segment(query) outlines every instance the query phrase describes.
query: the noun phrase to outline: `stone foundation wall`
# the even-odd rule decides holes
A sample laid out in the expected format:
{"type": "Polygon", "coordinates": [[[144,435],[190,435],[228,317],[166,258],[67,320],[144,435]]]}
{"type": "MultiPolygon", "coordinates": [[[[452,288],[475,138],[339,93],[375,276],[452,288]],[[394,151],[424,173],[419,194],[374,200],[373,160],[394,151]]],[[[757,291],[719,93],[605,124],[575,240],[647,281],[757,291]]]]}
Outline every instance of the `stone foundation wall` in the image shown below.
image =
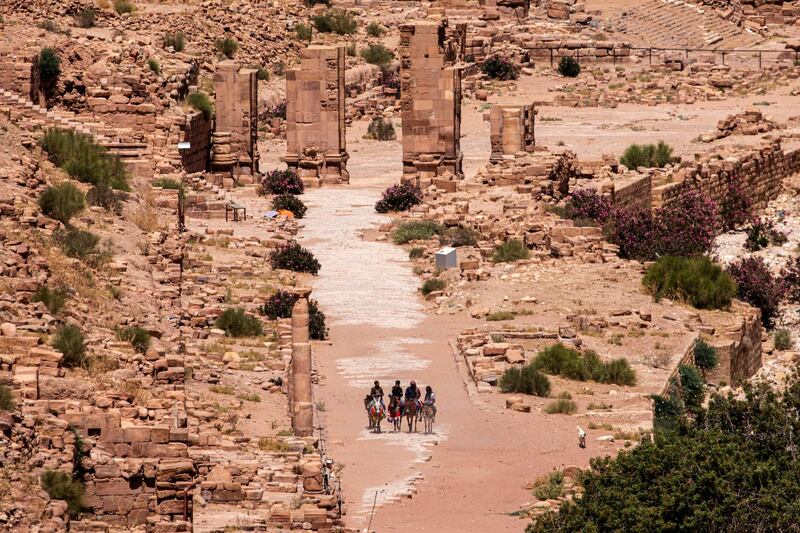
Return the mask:
{"type": "Polygon", "coordinates": [[[651,209],[652,183],[652,176],[648,174],[644,176],[638,175],[634,177],[622,179],[614,182],[613,186],[612,197],[614,204],[620,206],[631,209],[651,209]]]}
{"type": "Polygon", "coordinates": [[[22,95],[30,99],[31,101],[38,102],[39,81],[38,70],[38,58],[35,54],[25,53],[19,53],[14,50],[6,49],[0,49],[0,89],[5,89],[22,95]]]}
{"type": "Polygon", "coordinates": [[[730,184],[738,181],[739,189],[748,193],[754,209],[762,209],[781,192],[783,179],[800,171],[800,149],[786,150],[782,149],[780,138],[770,144],[757,148],[749,148],[737,154],[725,154],[724,158],[719,154],[712,154],[697,161],[683,164],[678,168],[653,177],[652,206],[655,208],[664,206],[676,201],[682,196],[691,192],[699,192],[708,196],[720,206],[728,194],[730,184]]]}
{"type": "Polygon", "coordinates": [[[554,39],[532,39],[518,43],[524,48],[528,50],[531,58],[538,64],[553,59],[553,66],[557,65],[560,58],[564,56],[574,57],[582,63],[587,62],[610,61],[623,61],[628,59],[632,52],[630,43],[620,42],[602,41],[564,40],[554,39]]]}

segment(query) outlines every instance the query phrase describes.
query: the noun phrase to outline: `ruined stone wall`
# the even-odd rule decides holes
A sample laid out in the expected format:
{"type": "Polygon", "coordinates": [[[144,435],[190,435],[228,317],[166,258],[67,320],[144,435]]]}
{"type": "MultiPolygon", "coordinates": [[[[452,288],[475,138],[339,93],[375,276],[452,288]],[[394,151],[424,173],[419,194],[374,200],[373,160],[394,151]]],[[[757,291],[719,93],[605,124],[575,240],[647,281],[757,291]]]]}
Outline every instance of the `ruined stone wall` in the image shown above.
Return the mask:
{"type": "Polygon", "coordinates": [[[201,172],[208,169],[210,161],[210,142],[211,138],[212,122],[201,113],[196,113],[186,117],[183,130],[183,142],[190,142],[190,149],[181,152],[181,162],[183,169],[188,173],[201,172]]]}
{"type": "Polygon", "coordinates": [[[614,181],[613,185],[612,198],[613,203],[618,206],[634,210],[639,209],[651,209],[652,185],[652,176],[649,174],[642,176],[638,174],[630,178],[626,177],[622,179],[614,181]]]}
{"type": "Polygon", "coordinates": [[[22,95],[38,103],[39,80],[38,71],[38,58],[35,53],[20,52],[10,48],[0,48],[0,89],[5,89],[22,95]]]}
{"type": "Polygon", "coordinates": [[[403,128],[403,180],[419,182],[423,186],[438,178],[463,178],[462,164],[463,155],[460,149],[461,87],[461,70],[451,65],[459,55],[459,44],[446,39],[447,23],[419,23],[400,26],[401,96],[401,113],[403,128]]]}
{"type": "Polygon", "coordinates": [[[318,186],[322,183],[336,183],[349,182],[349,175],[346,169],[347,158],[345,128],[345,51],[343,46],[326,46],[312,45],[302,51],[300,68],[288,71],[286,76],[287,98],[286,119],[287,153],[284,159],[290,169],[294,169],[307,185],[318,186]]]}
{"type": "Polygon", "coordinates": [[[212,166],[214,170],[231,174],[238,177],[256,174],[258,168],[257,127],[258,106],[256,70],[250,69],[239,70],[237,63],[233,61],[224,61],[219,63],[214,76],[215,88],[215,130],[212,166]]]}
{"type": "Polygon", "coordinates": [[[490,136],[491,150],[490,161],[500,160],[505,156],[513,156],[520,152],[531,152],[535,145],[534,125],[536,112],[533,104],[522,105],[496,104],[491,107],[490,118],[490,136]]]}
{"type": "Polygon", "coordinates": [[[724,158],[719,154],[712,154],[697,161],[683,164],[677,169],[653,177],[652,204],[654,208],[665,206],[691,192],[699,192],[706,195],[719,205],[723,203],[728,193],[730,184],[738,182],[739,189],[747,193],[755,209],[762,209],[767,207],[768,202],[776,198],[781,191],[783,179],[800,171],[800,149],[786,150],[782,149],[780,138],[770,144],[755,148],[747,148],[735,154],[726,154],[724,158]]]}
{"type": "Polygon", "coordinates": [[[528,39],[517,44],[528,50],[532,60],[538,64],[552,61],[555,66],[563,55],[576,58],[582,63],[588,63],[604,61],[625,61],[631,57],[631,44],[626,42],[578,40],[567,40],[556,38],[532,38],[527,34],[528,39]]]}

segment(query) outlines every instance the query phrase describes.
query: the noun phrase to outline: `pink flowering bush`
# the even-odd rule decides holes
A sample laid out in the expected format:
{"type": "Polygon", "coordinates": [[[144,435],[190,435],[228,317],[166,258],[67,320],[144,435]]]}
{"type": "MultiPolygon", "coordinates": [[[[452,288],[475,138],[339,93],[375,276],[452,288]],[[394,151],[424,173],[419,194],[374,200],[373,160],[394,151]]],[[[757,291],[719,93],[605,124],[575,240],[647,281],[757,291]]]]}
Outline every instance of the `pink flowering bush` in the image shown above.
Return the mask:
{"type": "Polygon", "coordinates": [[[770,327],[779,315],[779,308],[784,292],[784,283],[779,277],[773,276],[767,265],[761,257],[748,257],[731,264],[727,270],[737,283],[738,287],[738,298],[760,309],[762,322],[765,327],[770,327]]]}
{"type": "Polygon", "coordinates": [[[742,225],[751,220],[753,213],[752,204],[749,196],[745,191],[742,185],[741,180],[737,178],[729,181],[726,195],[720,206],[720,220],[723,230],[728,231],[742,225]]]}
{"type": "Polygon", "coordinates": [[[567,201],[566,212],[567,216],[572,219],[587,219],[596,221],[602,224],[611,216],[613,207],[609,198],[601,195],[594,189],[580,189],[571,193],[567,201]]]}
{"type": "Polygon", "coordinates": [[[274,194],[278,195],[283,194],[302,194],[304,190],[304,184],[294,171],[288,169],[284,170],[279,169],[275,169],[268,172],[261,181],[260,194],[274,194]]]}
{"type": "Polygon", "coordinates": [[[405,183],[392,186],[385,190],[381,199],[376,203],[375,208],[378,213],[386,213],[392,211],[405,211],[416,205],[420,204],[423,199],[423,193],[419,187],[411,183],[405,183]]]}
{"type": "Polygon", "coordinates": [[[690,257],[703,254],[709,251],[714,240],[717,211],[716,204],[706,197],[694,192],[681,197],[676,201],[652,212],[646,209],[632,210],[621,208],[613,209],[603,228],[606,239],[620,247],[621,257],[643,260],[653,260],[665,256],[690,257]]]}

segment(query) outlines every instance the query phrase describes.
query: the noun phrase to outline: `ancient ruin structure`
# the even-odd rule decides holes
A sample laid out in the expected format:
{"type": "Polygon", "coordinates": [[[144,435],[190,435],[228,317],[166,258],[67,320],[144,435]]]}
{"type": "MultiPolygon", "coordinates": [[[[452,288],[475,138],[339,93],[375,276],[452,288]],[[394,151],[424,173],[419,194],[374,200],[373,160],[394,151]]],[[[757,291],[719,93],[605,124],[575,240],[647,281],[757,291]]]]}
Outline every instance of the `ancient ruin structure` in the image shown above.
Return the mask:
{"type": "Polygon", "coordinates": [[[286,118],[287,153],[284,159],[290,169],[294,169],[308,186],[318,186],[322,183],[349,183],[349,175],[346,169],[348,156],[345,137],[345,50],[343,46],[322,46],[312,45],[302,51],[300,67],[286,72],[286,89],[287,95],[286,118]]]}
{"type": "Polygon", "coordinates": [[[294,433],[298,436],[310,436],[313,432],[313,419],[312,386],[311,378],[312,364],[309,328],[309,312],[308,297],[312,289],[300,288],[295,291],[299,297],[292,310],[291,324],[292,328],[292,356],[290,386],[290,408],[294,433]]]}
{"type": "Polygon", "coordinates": [[[500,160],[505,156],[513,156],[520,152],[532,152],[535,144],[534,127],[536,111],[533,104],[522,105],[494,104],[490,110],[491,152],[490,161],[500,160]]]}
{"type": "Polygon", "coordinates": [[[258,166],[257,131],[257,71],[252,69],[240,69],[235,61],[224,61],[219,64],[214,76],[216,100],[215,117],[211,166],[214,172],[228,173],[242,183],[252,183],[252,178],[245,178],[257,172],[258,166]]]}
{"type": "Polygon", "coordinates": [[[401,63],[401,114],[403,126],[403,179],[425,185],[437,179],[437,183],[463,178],[462,165],[463,155],[460,148],[461,88],[461,70],[455,63],[461,50],[453,40],[447,39],[447,26],[445,22],[427,23],[401,25],[400,59],[401,63]]]}

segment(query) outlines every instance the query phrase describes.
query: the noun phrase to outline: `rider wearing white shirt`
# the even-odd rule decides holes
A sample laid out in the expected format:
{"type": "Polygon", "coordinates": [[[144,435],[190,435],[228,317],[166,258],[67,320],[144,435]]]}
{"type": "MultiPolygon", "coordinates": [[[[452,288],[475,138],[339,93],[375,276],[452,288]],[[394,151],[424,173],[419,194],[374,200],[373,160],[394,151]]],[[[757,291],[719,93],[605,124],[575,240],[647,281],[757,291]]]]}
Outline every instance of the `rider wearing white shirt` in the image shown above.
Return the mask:
{"type": "Polygon", "coordinates": [[[436,411],[437,413],[437,408],[435,404],[436,398],[435,394],[433,391],[431,386],[426,386],[426,391],[423,403],[427,405],[431,405],[433,408],[433,421],[435,421],[436,411]]]}

